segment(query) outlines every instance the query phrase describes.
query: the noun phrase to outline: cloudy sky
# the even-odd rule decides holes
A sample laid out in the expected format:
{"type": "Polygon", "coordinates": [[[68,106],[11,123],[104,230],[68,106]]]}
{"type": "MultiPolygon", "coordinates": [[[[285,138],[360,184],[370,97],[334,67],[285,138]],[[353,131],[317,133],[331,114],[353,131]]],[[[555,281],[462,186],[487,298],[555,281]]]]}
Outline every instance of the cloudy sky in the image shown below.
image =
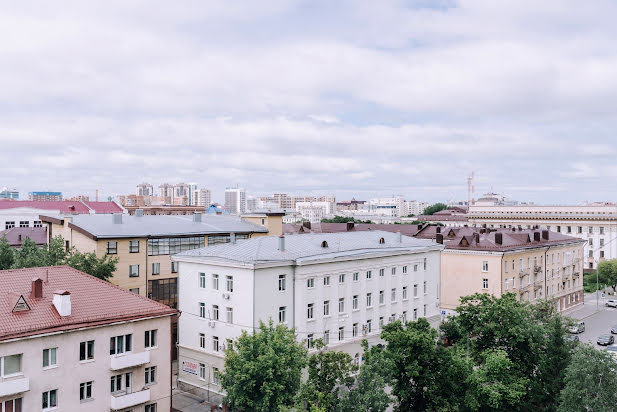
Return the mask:
{"type": "Polygon", "coordinates": [[[5,2],[0,11],[0,186],[18,187],[24,198],[30,190],[59,190],[68,194],[93,194],[96,187],[104,196],[133,192],[137,182],[193,182],[212,189],[215,200],[222,200],[225,186],[244,185],[250,194],[287,193],[333,193],[340,199],[402,194],[408,198],[432,201],[467,198],[466,177],[475,170],[477,193],[493,189],[516,199],[549,203],[576,203],[588,200],[613,200],[617,167],[617,48],[616,1],[521,0],[297,1],[85,1],[5,2]]]}

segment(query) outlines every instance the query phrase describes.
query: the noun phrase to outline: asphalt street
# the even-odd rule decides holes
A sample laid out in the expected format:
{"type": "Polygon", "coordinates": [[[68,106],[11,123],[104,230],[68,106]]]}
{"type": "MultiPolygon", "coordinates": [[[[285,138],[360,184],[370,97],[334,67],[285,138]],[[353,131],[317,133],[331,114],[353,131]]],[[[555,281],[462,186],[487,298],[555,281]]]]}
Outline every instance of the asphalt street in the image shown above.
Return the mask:
{"type": "MultiPolygon", "coordinates": [[[[597,338],[603,334],[610,334],[611,325],[617,325],[617,309],[604,306],[605,298],[600,297],[599,302],[596,303],[595,294],[585,294],[585,302],[583,306],[565,314],[574,319],[585,321],[585,332],[578,334],[579,338],[581,342],[589,342],[599,349],[604,349],[604,347],[596,344],[597,338]]],[[[614,335],[616,340],[617,343],[617,335],[614,335]]]]}

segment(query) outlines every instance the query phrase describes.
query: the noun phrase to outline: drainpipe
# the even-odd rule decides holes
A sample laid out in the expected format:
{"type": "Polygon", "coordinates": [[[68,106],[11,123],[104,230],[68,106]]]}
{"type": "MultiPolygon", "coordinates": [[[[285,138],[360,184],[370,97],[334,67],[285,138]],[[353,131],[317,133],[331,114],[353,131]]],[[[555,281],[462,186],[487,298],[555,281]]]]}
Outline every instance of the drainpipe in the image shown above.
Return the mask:
{"type": "Polygon", "coordinates": [[[548,267],[547,259],[547,255],[552,246],[550,246],[545,250],[544,263],[544,270],[543,268],[544,276],[544,283],[545,299],[549,300],[548,299],[547,280],[547,271],[548,273],[547,265],[548,267]]]}

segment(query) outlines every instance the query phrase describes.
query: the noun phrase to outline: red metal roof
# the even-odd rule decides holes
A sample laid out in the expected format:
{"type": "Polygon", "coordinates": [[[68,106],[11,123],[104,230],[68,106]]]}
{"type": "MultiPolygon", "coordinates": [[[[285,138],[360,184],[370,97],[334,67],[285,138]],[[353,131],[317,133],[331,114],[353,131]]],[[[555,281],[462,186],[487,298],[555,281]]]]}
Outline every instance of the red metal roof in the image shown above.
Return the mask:
{"type": "Polygon", "coordinates": [[[32,268],[0,271],[0,341],[19,337],[104,324],[125,320],[174,314],[179,312],[160,303],[124,290],[107,282],[66,266],[32,268]],[[52,303],[53,295],[56,290],[69,291],[71,301],[71,316],[61,318],[52,303]],[[15,301],[15,295],[22,295],[31,310],[12,312],[11,302],[15,301]],[[32,281],[37,278],[43,279],[43,297],[37,299],[31,296],[32,281]]]}
{"type": "Polygon", "coordinates": [[[123,211],[121,207],[114,202],[100,202],[84,201],[84,203],[98,214],[117,213],[122,213],[123,211]]]}

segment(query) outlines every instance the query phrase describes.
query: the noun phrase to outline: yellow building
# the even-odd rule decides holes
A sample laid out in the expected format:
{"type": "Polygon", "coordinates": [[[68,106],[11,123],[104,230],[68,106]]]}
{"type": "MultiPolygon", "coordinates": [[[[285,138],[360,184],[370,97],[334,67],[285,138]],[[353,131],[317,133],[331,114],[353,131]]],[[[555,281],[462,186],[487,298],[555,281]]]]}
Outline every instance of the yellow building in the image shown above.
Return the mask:
{"type": "Polygon", "coordinates": [[[459,304],[461,297],[477,293],[489,293],[498,297],[506,293],[515,293],[520,301],[534,302],[540,299],[555,299],[556,310],[561,311],[583,303],[584,299],[582,273],[585,241],[577,238],[546,230],[492,229],[462,227],[457,228],[428,226],[415,236],[433,239],[445,245],[441,259],[441,299],[442,313],[451,314],[459,304]]]}

